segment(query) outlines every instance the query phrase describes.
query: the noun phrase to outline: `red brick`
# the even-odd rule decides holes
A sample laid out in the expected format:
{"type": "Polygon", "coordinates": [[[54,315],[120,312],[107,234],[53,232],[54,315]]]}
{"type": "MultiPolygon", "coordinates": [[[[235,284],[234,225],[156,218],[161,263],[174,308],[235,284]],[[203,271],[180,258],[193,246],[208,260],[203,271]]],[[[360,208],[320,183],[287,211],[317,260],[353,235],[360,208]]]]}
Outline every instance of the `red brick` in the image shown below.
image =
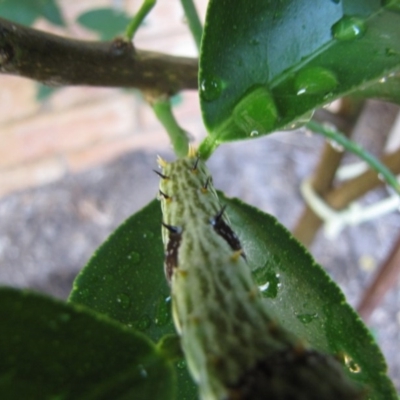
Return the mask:
{"type": "Polygon", "coordinates": [[[165,149],[169,142],[167,135],[158,133],[160,132],[152,132],[154,133],[146,134],[134,135],[127,137],[103,142],[80,151],[72,152],[66,154],[66,163],[71,172],[77,172],[103,163],[112,161],[121,155],[136,150],[150,149],[154,150],[159,149],[165,149]]]}
{"type": "Polygon", "coordinates": [[[120,95],[112,98],[106,102],[102,102],[71,109],[61,113],[43,113],[7,127],[3,130],[0,151],[0,167],[12,166],[25,161],[30,161],[54,154],[59,154],[74,149],[81,149],[104,139],[128,134],[134,131],[135,125],[134,117],[132,112],[134,101],[130,95],[120,95]]]}

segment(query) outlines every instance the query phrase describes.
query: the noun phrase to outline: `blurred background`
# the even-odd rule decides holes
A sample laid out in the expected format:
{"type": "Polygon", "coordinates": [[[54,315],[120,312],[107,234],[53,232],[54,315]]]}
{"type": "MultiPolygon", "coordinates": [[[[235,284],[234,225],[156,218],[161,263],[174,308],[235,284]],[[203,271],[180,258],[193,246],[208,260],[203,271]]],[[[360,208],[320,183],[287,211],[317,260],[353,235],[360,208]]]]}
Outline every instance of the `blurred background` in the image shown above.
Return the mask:
{"type": "MultiPolygon", "coordinates": [[[[173,156],[166,134],[139,93],[132,90],[74,87],[52,90],[22,78],[0,75],[0,284],[33,289],[64,299],[68,296],[74,278],[95,250],[122,221],[153,199],[158,191],[158,179],[152,171],[156,166],[156,154],[172,160],[173,156]]],[[[323,138],[301,130],[275,133],[269,137],[225,145],[218,149],[209,163],[216,187],[274,215],[289,229],[293,229],[304,207],[300,189],[301,182],[313,175],[321,153],[326,144],[323,138]]],[[[352,305],[357,306],[365,290],[396,244],[400,230],[399,210],[354,226],[346,227],[334,238],[327,237],[321,229],[310,249],[317,260],[339,284],[352,305]]],[[[197,56],[179,1],[160,0],[135,38],[137,48],[166,52],[176,55],[197,56]]],[[[391,288],[370,316],[368,324],[387,358],[390,374],[400,390],[400,286],[396,274],[391,288]]],[[[87,14],[95,9],[113,7],[129,15],[140,7],[141,1],[82,0],[78,2],[58,1],[66,23],[65,27],[56,26],[41,18],[36,19],[35,27],[65,36],[84,39],[103,38],[104,32],[99,34],[87,14]]],[[[390,141],[399,143],[400,129],[391,129],[399,112],[398,106],[369,100],[365,105],[354,130],[353,138],[378,156],[388,145],[388,133],[392,130],[390,141]]],[[[205,135],[196,91],[182,93],[175,98],[175,114],[181,126],[190,132],[197,144],[205,135]]],[[[360,200],[360,206],[371,205],[387,197],[389,190],[382,187],[371,192],[360,200]]],[[[207,0],[196,0],[197,7],[204,20],[207,0]]],[[[343,164],[352,164],[357,160],[346,153],[343,164]]]]}

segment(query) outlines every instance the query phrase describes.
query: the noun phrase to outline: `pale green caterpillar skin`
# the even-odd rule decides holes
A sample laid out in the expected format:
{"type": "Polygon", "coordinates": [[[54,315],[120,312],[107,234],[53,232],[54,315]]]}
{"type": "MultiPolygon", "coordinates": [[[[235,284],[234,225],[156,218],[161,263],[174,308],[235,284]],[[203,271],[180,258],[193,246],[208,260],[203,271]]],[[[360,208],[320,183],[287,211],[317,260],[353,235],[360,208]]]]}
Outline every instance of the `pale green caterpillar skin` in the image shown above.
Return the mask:
{"type": "Polygon", "coordinates": [[[181,337],[182,345],[191,375],[199,386],[200,396],[202,400],[243,399],[359,399],[360,391],[351,384],[344,375],[339,364],[332,358],[307,349],[304,344],[292,335],[279,327],[267,312],[260,292],[252,277],[243,252],[238,248],[239,242],[229,227],[229,222],[224,215],[219,215],[222,207],[210,180],[210,175],[204,163],[191,152],[189,156],[171,163],[159,160],[161,168],[160,196],[164,225],[162,233],[166,254],[167,276],[170,280],[174,323],[181,337]],[[227,225],[228,241],[220,231],[227,225]],[[224,223],[216,223],[216,216],[223,219],[224,223]]]}

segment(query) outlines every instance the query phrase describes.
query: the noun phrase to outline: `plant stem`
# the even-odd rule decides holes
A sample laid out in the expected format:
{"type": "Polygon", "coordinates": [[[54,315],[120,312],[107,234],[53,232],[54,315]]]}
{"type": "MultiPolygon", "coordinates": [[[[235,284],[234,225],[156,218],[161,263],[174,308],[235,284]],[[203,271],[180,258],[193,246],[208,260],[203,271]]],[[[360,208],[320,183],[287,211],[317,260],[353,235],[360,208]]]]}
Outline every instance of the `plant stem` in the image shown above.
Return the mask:
{"type": "Polygon", "coordinates": [[[181,0],[182,6],[184,10],[186,19],[191,32],[197,47],[199,51],[200,50],[202,34],[203,32],[203,28],[198,14],[195,6],[193,0],[181,0]]]}
{"type": "Polygon", "coordinates": [[[0,18],[0,74],[9,74],[26,77],[53,86],[82,85],[93,86],[134,88],[172,95],[184,89],[198,89],[198,62],[195,58],[180,57],[135,49],[131,43],[120,39],[109,42],[82,41],[62,37],[23,26],[0,18]]]}
{"type": "Polygon", "coordinates": [[[137,30],[140,26],[147,15],[155,5],[157,0],[144,0],[143,4],[142,5],[137,14],[133,17],[131,21],[128,25],[126,29],[125,35],[128,41],[131,42],[137,30]]]}
{"type": "Polygon", "coordinates": [[[175,154],[180,158],[184,157],[188,154],[189,146],[189,139],[186,131],[181,128],[178,124],[173,114],[171,104],[169,100],[170,99],[160,98],[151,103],[151,105],[158,119],[162,124],[165,128],[170,138],[175,154]]]}
{"type": "Polygon", "coordinates": [[[307,128],[326,137],[331,140],[337,143],[344,148],[358,156],[368,164],[373,169],[400,195],[400,185],[396,178],[387,167],[371,154],[354,142],[345,137],[342,133],[324,126],[314,121],[309,121],[306,125],[307,128]]]}
{"type": "Polygon", "coordinates": [[[219,145],[219,143],[213,138],[209,136],[207,136],[202,142],[199,147],[198,152],[201,159],[205,161],[206,160],[210,157],[219,145]]]}

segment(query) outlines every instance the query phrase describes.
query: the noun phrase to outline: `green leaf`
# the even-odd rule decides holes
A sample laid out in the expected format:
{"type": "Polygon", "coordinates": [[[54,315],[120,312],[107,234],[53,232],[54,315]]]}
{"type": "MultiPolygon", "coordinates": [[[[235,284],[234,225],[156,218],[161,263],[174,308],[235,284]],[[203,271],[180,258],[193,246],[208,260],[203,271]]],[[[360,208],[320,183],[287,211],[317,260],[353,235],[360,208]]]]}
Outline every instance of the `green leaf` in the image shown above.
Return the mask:
{"type": "MultiPolygon", "coordinates": [[[[320,266],[316,265],[309,253],[291,237],[290,233],[272,217],[236,199],[227,199],[219,192],[222,203],[228,205],[227,212],[241,241],[257,282],[263,289],[267,304],[280,323],[318,350],[341,356],[352,378],[371,387],[371,400],[395,399],[390,381],[385,374],[386,365],[378,348],[363,324],[352,309],[346,303],[344,297],[320,266]]],[[[169,290],[165,282],[162,266],[163,260],[163,248],[160,231],[161,211],[157,201],[152,201],[149,205],[122,224],[98,250],[76,280],[70,301],[86,305],[126,324],[140,329],[157,342],[164,335],[174,331],[170,315],[165,314],[164,299],[168,298],[169,290]],[[165,317],[163,325],[158,322],[160,309],[165,317]]],[[[177,363],[179,399],[195,399],[197,392],[187,373],[184,362],[177,363]]]]}
{"type": "Polygon", "coordinates": [[[173,377],[171,367],[145,336],[128,329],[117,323],[80,307],[65,304],[37,294],[2,287],[0,291],[0,318],[1,322],[0,339],[0,391],[2,400],[27,399],[33,400],[50,399],[83,399],[87,400],[118,399],[137,399],[173,399],[173,377]]]}
{"type": "Polygon", "coordinates": [[[210,136],[206,144],[211,149],[213,143],[256,137],[283,128],[289,128],[298,119],[318,107],[362,87],[378,82],[380,78],[400,69],[400,15],[398,1],[358,0],[317,0],[312,2],[305,0],[284,0],[280,1],[260,0],[237,0],[233,8],[229,0],[211,0],[208,9],[200,59],[200,95],[203,117],[210,136]]]}
{"type": "MultiPolygon", "coordinates": [[[[171,316],[170,291],[164,276],[163,265],[164,256],[161,235],[161,223],[162,219],[159,201],[154,200],[147,206],[124,222],[102,245],[95,253],[92,258],[76,279],[69,300],[73,303],[82,304],[108,316],[128,326],[140,330],[153,340],[158,341],[165,335],[175,332],[171,316]]],[[[178,384],[178,399],[194,399],[197,395],[197,389],[188,374],[185,365],[181,362],[177,364],[178,384]]]]}
{"type": "Polygon", "coordinates": [[[0,0],[0,13],[1,17],[5,18],[18,23],[29,26],[33,24],[37,18],[41,17],[45,18],[52,23],[59,26],[65,26],[65,22],[60,9],[55,0],[0,0]]]}
{"type": "Polygon", "coordinates": [[[130,19],[124,12],[118,11],[112,8],[101,8],[97,9],[91,10],[80,15],[77,20],[83,26],[100,34],[101,40],[110,40],[123,33],[130,20],[130,19]]]}
{"type": "Polygon", "coordinates": [[[400,105],[400,72],[390,74],[386,77],[380,79],[378,82],[357,91],[353,95],[357,97],[368,98],[373,98],[380,99],[386,101],[395,103],[400,105]]]}
{"type": "Polygon", "coordinates": [[[350,377],[368,387],[368,399],[379,400],[398,399],[391,382],[386,374],[386,364],[380,351],[369,332],[352,308],[347,304],[341,291],[309,254],[276,219],[236,199],[229,199],[220,194],[221,202],[228,205],[227,212],[245,250],[249,264],[257,283],[262,290],[269,310],[285,328],[306,341],[314,348],[322,352],[338,355],[342,360],[350,377]]]}

